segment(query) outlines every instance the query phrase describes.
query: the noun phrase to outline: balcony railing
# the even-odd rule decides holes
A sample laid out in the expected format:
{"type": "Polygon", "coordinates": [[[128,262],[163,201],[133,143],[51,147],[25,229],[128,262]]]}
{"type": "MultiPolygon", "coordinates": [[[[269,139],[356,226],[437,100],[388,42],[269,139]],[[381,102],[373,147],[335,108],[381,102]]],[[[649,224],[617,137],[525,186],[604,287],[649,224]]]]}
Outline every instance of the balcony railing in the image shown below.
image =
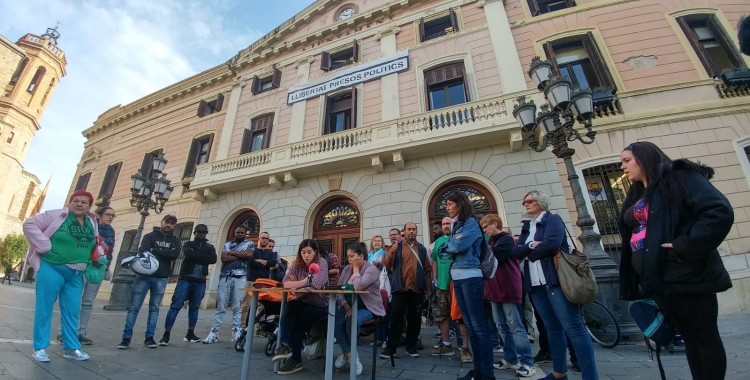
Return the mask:
{"type": "Polygon", "coordinates": [[[371,126],[352,129],[311,139],[264,150],[198,166],[194,179],[191,184],[191,189],[209,188],[233,183],[247,185],[250,178],[259,183],[264,176],[305,168],[313,168],[323,171],[329,163],[360,165],[372,155],[394,152],[400,150],[406,151],[421,146],[420,152],[424,151],[423,145],[432,142],[434,137],[443,141],[453,138],[473,136],[477,141],[485,141],[489,138],[500,138],[499,132],[506,130],[517,129],[515,119],[508,115],[505,101],[514,101],[517,94],[510,96],[496,97],[375,124],[371,126]]]}

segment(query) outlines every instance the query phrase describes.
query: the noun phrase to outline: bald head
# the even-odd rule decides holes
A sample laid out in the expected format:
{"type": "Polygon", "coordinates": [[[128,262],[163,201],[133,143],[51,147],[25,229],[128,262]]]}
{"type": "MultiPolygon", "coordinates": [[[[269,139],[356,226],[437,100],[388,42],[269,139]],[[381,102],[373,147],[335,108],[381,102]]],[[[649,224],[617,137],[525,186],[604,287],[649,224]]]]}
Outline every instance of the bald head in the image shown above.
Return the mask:
{"type": "Polygon", "coordinates": [[[442,231],[445,236],[449,236],[451,232],[451,229],[453,220],[449,217],[444,217],[441,223],[442,227],[442,231]]]}

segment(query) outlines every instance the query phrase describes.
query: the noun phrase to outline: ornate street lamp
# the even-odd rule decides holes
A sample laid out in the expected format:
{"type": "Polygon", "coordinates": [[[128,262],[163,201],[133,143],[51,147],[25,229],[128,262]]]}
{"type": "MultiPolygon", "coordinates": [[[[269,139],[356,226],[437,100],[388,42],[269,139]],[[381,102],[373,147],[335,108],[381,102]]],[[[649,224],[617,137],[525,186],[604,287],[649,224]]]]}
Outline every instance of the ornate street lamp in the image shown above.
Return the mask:
{"type": "Polygon", "coordinates": [[[529,145],[535,152],[542,152],[550,146],[553,154],[564,161],[575,203],[578,216],[576,224],[582,231],[579,239],[598,281],[600,302],[605,305],[612,311],[620,325],[623,338],[632,340],[642,336],[627,312],[627,305],[619,300],[619,278],[616,264],[603,249],[600,234],[594,230],[595,219],[591,217],[587,209],[578,175],[572,160],[575,150],[568,146],[568,142],[578,141],[584,144],[592,144],[597,133],[592,128],[593,107],[593,92],[572,85],[569,79],[560,76],[554,72],[550,63],[535,57],[532,61],[528,74],[544,94],[549,104],[542,105],[536,118],[536,106],[533,101],[526,102],[524,95],[518,98],[518,103],[514,108],[513,115],[521,127],[522,133],[530,140],[529,145]],[[576,128],[576,122],[581,126],[576,128]]]}
{"type": "MultiPolygon", "coordinates": [[[[132,256],[137,254],[146,219],[149,215],[149,209],[159,214],[164,210],[164,206],[171,194],[173,189],[170,185],[170,180],[166,179],[166,174],[162,173],[167,161],[161,153],[153,159],[152,169],[148,178],[139,171],[131,177],[131,192],[130,205],[138,210],[142,216],[128,254],[132,256]]],[[[103,307],[107,310],[124,311],[130,307],[131,289],[135,276],[131,270],[122,268],[117,277],[112,280],[113,286],[109,303],[103,307]]]]}

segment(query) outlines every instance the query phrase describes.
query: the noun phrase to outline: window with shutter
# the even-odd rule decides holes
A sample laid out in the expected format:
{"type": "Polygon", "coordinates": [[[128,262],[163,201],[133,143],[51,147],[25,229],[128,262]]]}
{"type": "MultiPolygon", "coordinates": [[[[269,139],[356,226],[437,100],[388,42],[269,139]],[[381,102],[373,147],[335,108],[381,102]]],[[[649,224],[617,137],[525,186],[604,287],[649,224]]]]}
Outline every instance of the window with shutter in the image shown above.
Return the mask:
{"type": "Polygon", "coordinates": [[[453,9],[449,9],[445,15],[426,21],[422,18],[419,25],[420,35],[420,41],[422,42],[441,37],[459,30],[457,15],[453,9]]]}
{"type": "Polygon", "coordinates": [[[249,129],[244,130],[240,154],[254,152],[266,149],[270,146],[270,138],[273,126],[274,114],[267,114],[255,118],[251,120],[251,124],[249,129]]]}
{"type": "Polygon", "coordinates": [[[201,100],[198,107],[197,114],[198,117],[202,117],[206,116],[209,112],[208,102],[201,100]]]}
{"type": "Polygon", "coordinates": [[[74,190],[86,190],[89,180],[91,176],[91,172],[80,175],[74,190]]]}
{"type": "Polygon", "coordinates": [[[329,97],[326,100],[326,112],[325,125],[323,133],[327,134],[339,132],[356,127],[356,102],[357,96],[355,86],[351,91],[329,97]]]}
{"type": "Polygon", "coordinates": [[[217,96],[217,98],[211,101],[207,101],[201,100],[199,103],[197,114],[198,117],[203,117],[211,114],[216,113],[222,110],[224,101],[224,96],[221,92],[217,96]]]}
{"type": "Polygon", "coordinates": [[[256,75],[253,79],[251,87],[251,93],[255,95],[278,88],[280,87],[281,77],[281,71],[275,67],[271,75],[261,78],[256,75]]]}
{"type": "Polygon", "coordinates": [[[545,43],[543,47],[548,59],[558,74],[569,79],[574,85],[578,85],[582,89],[594,89],[600,87],[606,87],[612,89],[612,94],[618,90],[591,31],[575,40],[568,39],[560,42],[556,41],[545,43]]]}
{"type": "Polygon", "coordinates": [[[574,0],[527,0],[528,5],[532,16],[536,16],[564,9],[573,7],[576,5],[574,0]]]}
{"type": "Polygon", "coordinates": [[[321,60],[320,69],[323,71],[327,71],[331,70],[331,54],[326,51],[322,51],[324,52],[321,52],[321,60]]]}
{"type": "Polygon", "coordinates": [[[108,166],[98,197],[98,198],[102,199],[106,197],[111,199],[113,195],[122,164],[122,162],[119,162],[108,166]]]}
{"type": "Polygon", "coordinates": [[[351,47],[343,50],[332,53],[326,52],[322,52],[321,57],[321,70],[328,71],[333,70],[350,65],[351,64],[358,61],[359,57],[359,50],[360,50],[358,41],[354,40],[351,47]]]}
{"type": "Polygon", "coordinates": [[[430,110],[434,110],[469,102],[468,91],[468,87],[466,81],[465,69],[463,63],[453,63],[447,65],[432,69],[424,73],[428,106],[430,110]]]}
{"type": "Polygon", "coordinates": [[[153,159],[163,152],[162,148],[145,154],[140,171],[143,176],[147,178],[150,178],[153,167],[153,159]]]}
{"type": "Polygon", "coordinates": [[[744,62],[720,25],[714,15],[689,15],[691,16],[678,17],[676,20],[709,76],[713,78],[719,77],[723,71],[732,69],[745,67],[744,62]]]}

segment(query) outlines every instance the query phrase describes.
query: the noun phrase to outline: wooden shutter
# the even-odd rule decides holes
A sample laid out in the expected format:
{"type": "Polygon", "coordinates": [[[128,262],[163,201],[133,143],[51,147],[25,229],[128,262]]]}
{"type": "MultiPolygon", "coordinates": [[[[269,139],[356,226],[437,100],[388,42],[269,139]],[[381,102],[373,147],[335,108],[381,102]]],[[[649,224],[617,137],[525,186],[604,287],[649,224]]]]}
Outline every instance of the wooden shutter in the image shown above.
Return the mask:
{"type": "Polygon", "coordinates": [[[140,171],[141,174],[147,178],[148,178],[150,174],[153,167],[153,160],[154,156],[150,153],[145,153],[144,157],[140,171]]]}
{"type": "Polygon", "coordinates": [[[420,42],[423,42],[425,39],[425,25],[424,18],[422,18],[420,19],[419,28],[419,34],[420,42]]]}
{"type": "MultiPolygon", "coordinates": [[[[264,131],[264,136],[263,143],[260,149],[265,149],[269,147],[270,141],[270,137],[273,126],[274,114],[266,114],[268,115],[261,116],[251,121],[251,135],[250,140],[252,143],[252,136],[255,132],[260,131],[264,131]]],[[[248,150],[251,148],[249,146],[248,150]]]]}
{"type": "Polygon", "coordinates": [[[197,139],[193,139],[190,148],[184,170],[183,174],[183,178],[193,177],[194,174],[201,143],[201,141],[197,139]]]}
{"type": "Polygon", "coordinates": [[[449,16],[451,24],[451,25],[456,33],[459,29],[458,27],[457,16],[453,8],[450,8],[449,11],[449,16]]]}
{"type": "Polygon", "coordinates": [[[324,95],[324,103],[325,107],[324,114],[324,134],[326,134],[330,133],[330,128],[329,124],[330,114],[329,116],[331,101],[328,95],[324,95]]]}
{"type": "Polygon", "coordinates": [[[197,111],[197,115],[198,117],[202,117],[208,114],[209,110],[209,109],[208,105],[206,101],[201,100],[199,103],[199,106],[197,111]]]}
{"type": "Polygon", "coordinates": [[[252,136],[252,130],[246,128],[243,133],[241,146],[240,150],[240,154],[245,154],[249,152],[251,146],[252,136]]]}
{"type": "Polygon", "coordinates": [[[592,32],[589,32],[583,37],[582,42],[592,64],[593,68],[601,86],[607,87],[613,90],[613,94],[616,92],[617,88],[610,72],[604,60],[593,36],[592,32]]]}
{"type": "Polygon", "coordinates": [[[536,0],[527,0],[528,5],[532,16],[536,16],[540,14],[541,12],[536,0]]]}
{"type": "Polygon", "coordinates": [[[212,150],[212,146],[214,137],[214,134],[210,134],[209,136],[208,134],[208,147],[206,153],[206,162],[210,162],[210,155],[212,150]]]}
{"type": "Polygon", "coordinates": [[[122,164],[121,162],[114,164],[109,166],[105,175],[100,192],[98,197],[101,198],[106,197],[111,198],[113,194],[120,171],[122,164]]]}
{"type": "Polygon", "coordinates": [[[576,4],[574,0],[566,0],[566,3],[568,7],[574,7],[576,4]]]}
{"type": "Polygon", "coordinates": [[[326,71],[330,71],[332,64],[330,52],[324,51],[322,52],[321,53],[321,64],[320,66],[321,70],[326,71]]]}
{"type": "Polygon", "coordinates": [[[555,56],[553,47],[551,42],[548,42],[543,45],[543,49],[547,58],[549,62],[553,67],[553,71],[558,75],[560,75],[559,67],[558,67],[555,56]]]}
{"type": "Polygon", "coordinates": [[[281,79],[282,73],[278,68],[274,68],[272,78],[272,87],[275,88],[279,88],[281,83],[281,79]]]}
{"type": "Polygon", "coordinates": [[[440,83],[455,79],[464,77],[464,68],[463,63],[452,63],[454,64],[445,65],[429,71],[425,73],[425,84],[430,85],[440,83]]]}
{"type": "Polygon", "coordinates": [[[261,91],[261,82],[260,78],[257,75],[253,77],[253,78],[250,90],[253,95],[258,95],[261,91]]]}
{"type": "Polygon", "coordinates": [[[351,110],[350,114],[351,122],[351,129],[356,128],[356,124],[357,104],[357,91],[356,87],[352,87],[351,92],[351,110]]]}
{"type": "Polygon", "coordinates": [[[742,68],[746,66],[743,60],[736,51],[735,46],[729,39],[714,15],[709,15],[707,18],[707,25],[714,35],[715,38],[727,55],[730,61],[735,68],[742,68]]]}
{"type": "Polygon", "coordinates": [[[80,176],[78,180],[76,185],[75,190],[86,190],[91,174],[91,172],[90,172],[80,176]]]}
{"type": "Polygon", "coordinates": [[[360,49],[360,47],[358,42],[356,39],[353,41],[352,54],[353,58],[353,62],[355,63],[359,61],[360,49]]]}
{"type": "Polygon", "coordinates": [[[678,24],[687,38],[690,44],[693,48],[701,63],[704,67],[710,77],[713,78],[718,75],[706,52],[700,43],[698,37],[687,21],[684,17],[678,17],[676,20],[678,24]]]}
{"type": "Polygon", "coordinates": [[[223,103],[224,101],[224,97],[223,93],[219,93],[216,100],[214,109],[217,113],[218,112],[222,110],[223,103]]]}

